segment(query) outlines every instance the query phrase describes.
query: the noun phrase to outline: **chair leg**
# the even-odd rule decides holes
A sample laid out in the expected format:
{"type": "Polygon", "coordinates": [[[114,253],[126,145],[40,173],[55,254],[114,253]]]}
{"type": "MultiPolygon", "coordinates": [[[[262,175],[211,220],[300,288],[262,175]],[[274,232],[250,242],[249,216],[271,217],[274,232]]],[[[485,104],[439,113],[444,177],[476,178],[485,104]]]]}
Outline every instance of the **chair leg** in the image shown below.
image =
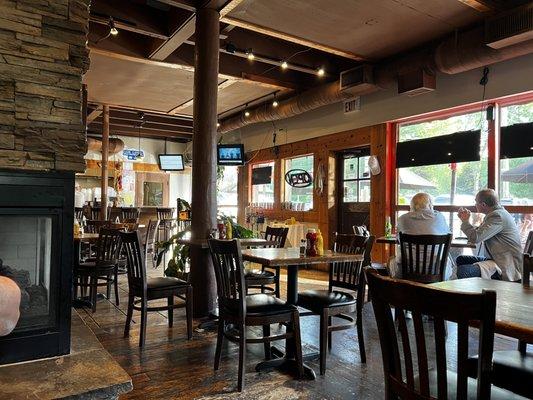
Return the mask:
{"type": "Polygon", "coordinates": [[[144,298],[142,298],[141,304],[141,330],[140,334],[139,347],[144,347],[145,343],[146,336],[147,314],[147,300],[144,298]]]}
{"type": "Polygon", "coordinates": [[[275,270],[275,296],[278,298],[280,298],[280,267],[276,267],[275,270]]]}
{"type": "Polygon", "coordinates": [[[364,340],[363,332],[362,319],[362,310],[358,307],[356,323],[358,341],[360,354],[361,361],[362,363],[366,363],[366,354],[364,340]]]}
{"type": "Polygon", "coordinates": [[[301,336],[300,329],[299,316],[298,312],[294,312],[292,317],[293,321],[292,320],[293,326],[293,332],[294,354],[298,369],[298,377],[299,379],[303,378],[304,373],[303,370],[303,357],[301,343],[301,336]]]}
{"type": "Polygon", "coordinates": [[[119,306],[119,298],[118,279],[118,266],[114,274],[114,286],[115,298],[115,302],[116,306],[119,306]]]}
{"type": "Polygon", "coordinates": [[[79,280],[80,279],[79,277],[75,275],[73,279],[73,295],[74,299],[78,298],[78,294],[79,280]]]}
{"type": "Polygon", "coordinates": [[[81,296],[84,297],[88,296],[87,295],[88,277],[86,276],[82,276],[80,279],[81,296]]]}
{"type": "Polygon", "coordinates": [[[221,356],[222,347],[224,339],[224,335],[225,321],[221,319],[219,319],[218,326],[218,330],[216,347],[214,365],[214,369],[215,371],[219,369],[219,367],[221,356]]]}
{"type": "Polygon", "coordinates": [[[111,294],[112,278],[113,274],[111,273],[107,275],[107,280],[106,297],[109,302],[110,300],[111,294]]]}
{"type": "Polygon", "coordinates": [[[187,288],[186,301],[186,311],[187,329],[187,333],[188,341],[192,339],[193,326],[192,328],[193,320],[193,290],[192,286],[187,288]]]}
{"type": "Polygon", "coordinates": [[[173,312],[174,300],[174,296],[169,296],[167,300],[168,306],[168,324],[169,328],[172,328],[173,326],[173,312]]]}
{"type": "Polygon", "coordinates": [[[520,353],[525,354],[527,351],[527,342],[523,341],[519,341],[518,344],[518,349],[520,353]]]}
{"type": "Polygon", "coordinates": [[[97,292],[97,285],[98,281],[97,277],[93,276],[90,279],[90,292],[89,290],[92,306],[92,313],[96,312],[97,292]]]}
{"type": "MultiPolygon", "coordinates": [[[[331,351],[332,345],[332,332],[330,331],[328,331],[328,350],[331,351]]],[[[332,326],[332,317],[330,316],[328,316],[328,327],[332,326]]]]}
{"type": "Polygon", "coordinates": [[[320,345],[319,343],[320,351],[320,375],[324,375],[326,368],[327,347],[328,335],[328,320],[327,309],[324,309],[320,317],[320,345]]]}
{"type": "Polygon", "coordinates": [[[132,317],[133,311],[134,300],[134,296],[130,294],[128,300],[127,318],[126,321],[124,332],[124,337],[128,337],[129,335],[132,317]]]}
{"type": "MultiPolygon", "coordinates": [[[[265,341],[264,344],[264,351],[266,361],[271,359],[271,345],[270,341],[265,341]]],[[[270,325],[263,325],[263,337],[267,337],[270,336],[270,325]]]]}
{"type": "Polygon", "coordinates": [[[243,323],[240,327],[239,340],[239,355],[238,378],[238,391],[241,392],[244,387],[245,370],[246,350],[246,333],[245,326],[243,323]]]}

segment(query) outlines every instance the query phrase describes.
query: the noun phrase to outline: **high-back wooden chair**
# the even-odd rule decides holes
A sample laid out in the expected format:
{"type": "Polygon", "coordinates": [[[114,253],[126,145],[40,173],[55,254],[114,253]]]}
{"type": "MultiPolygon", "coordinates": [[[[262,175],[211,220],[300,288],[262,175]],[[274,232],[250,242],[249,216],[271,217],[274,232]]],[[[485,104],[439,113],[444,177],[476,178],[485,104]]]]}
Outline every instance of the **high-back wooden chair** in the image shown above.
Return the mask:
{"type": "Polygon", "coordinates": [[[88,233],[95,233],[95,234],[99,233],[100,229],[104,227],[108,226],[108,221],[98,220],[99,219],[94,220],[92,219],[86,221],[85,230],[88,233]]]}
{"type": "Polygon", "coordinates": [[[329,269],[329,285],[328,290],[308,290],[298,293],[298,305],[311,312],[302,315],[320,315],[320,374],[325,374],[327,349],[332,349],[332,331],[348,329],[356,325],[361,362],[366,363],[366,355],[363,335],[362,318],[362,310],[364,302],[365,282],[363,270],[365,256],[371,252],[374,236],[365,236],[350,234],[335,234],[334,252],[356,254],[361,255],[361,259],[356,261],[331,263],[329,269]],[[349,322],[343,324],[332,324],[332,316],[349,322]],[[357,313],[355,318],[348,313],[357,313]]]}
{"type": "Polygon", "coordinates": [[[400,241],[401,263],[402,279],[409,280],[421,283],[428,283],[439,282],[443,280],[452,236],[451,234],[441,235],[411,235],[399,232],[400,241]]]}
{"type": "MultiPolygon", "coordinates": [[[[247,289],[260,289],[262,294],[267,291],[273,293],[276,297],[280,297],[280,266],[266,268],[262,265],[261,270],[252,270],[246,271],[245,278],[247,289]],[[268,286],[266,285],[274,285],[274,287],[268,286]]],[[[275,243],[264,247],[284,248],[286,242],[289,229],[285,227],[271,227],[267,226],[264,236],[264,239],[275,243]]]]}
{"type": "Polygon", "coordinates": [[[121,214],[120,221],[131,220],[129,221],[134,220],[138,221],[140,215],[140,211],[138,208],[132,207],[122,207],[121,210],[121,214]]]}
{"type": "Polygon", "coordinates": [[[156,242],[156,238],[160,220],[150,220],[147,227],[146,232],[144,244],[144,251],[147,264],[149,259],[152,267],[155,268],[156,266],[156,261],[154,257],[156,257],[156,250],[155,246],[156,242]]]}
{"type": "Polygon", "coordinates": [[[75,207],[75,214],[74,214],[77,221],[81,224],[83,220],[84,214],[84,208],[82,207],[75,207]]]}
{"type": "MultiPolygon", "coordinates": [[[[372,292],[372,302],[378,329],[382,353],[385,382],[385,399],[397,398],[422,400],[455,398],[460,399],[489,399],[492,394],[503,394],[500,389],[491,387],[491,364],[494,340],[496,295],[494,291],[484,291],[480,294],[454,292],[441,290],[417,283],[380,276],[372,268],[367,268],[366,273],[369,286],[372,292]],[[469,324],[475,320],[479,325],[479,353],[477,381],[467,377],[467,367],[469,336],[469,324]],[[446,330],[445,321],[457,322],[457,374],[447,369],[446,330]],[[424,330],[423,315],[433,316],[434,346],[428,347],[428,335],[424,330]],[[416,345],[416,360],[409,333],[412,326],[414,333],[414,341],[416,345]],[[412,312],[412,324],[406,322],[405,311],[412,312]],[[392,315],[392,307],[398,315],[398,326],[395,325],[392,315]],[[430,368],[434,353],[436,369],[430,368]]],[[[513,398],[504,396],[499,398],[513,398]]]]}
{"type": "Polygon", "coordinates": [[[526,240],[524,248],[524,253],[526,253],[532,255],[533,255],[533,231],[530,231],[526,240]]]}
{"type": "Polygon", "coordinates": [[[100,286],[107,286],[107,298],[110,299],[111,289],[111,285],[114,284],[115,302],[118,307],[119,303],[118,280],[119,238],[119,230],[102,227],[99,231],[99,236],[94,249],[97,256],[93,259],[89,259],[81,263],[76,267],[74,275],[74,292],[77,293],[77,288],[81,287],[83,292],[84,287],[89,287],[91,301],[92,303],[92,311],[96,312],[97,288],[100,286]]]}
{"type": "Polygon", "coordinates": [[[239,357],[238,390],[242,391],[244,384],[246,349],[246,343],[264,343],[265,355],[269,359],[270,351],[270,342],[283,339],[291,339],[294,350],[300,377],[303,373],[299,319],[298,310],[296,306],[288,304],[275,297],[262,294],[246,295],[246,291],[243,262],[240,245],[237,240],[221,240],[212,239],[208,241],[211,252],[217,285],[219,312],[218,334],[216,347],[214,369],[218,370],[221,356],[222,346],[224,338],[239,344],[239,357]],[[246,338],[246,326],[263,326],[263,337],[246,338]],[[270,336],[270,325],[274,323],[286,323],[288,327],[286,333],[270,336]],[[226,329],[228,325],[233,325],[236,329],[226,329]]]}
{"type": "Polygon", "coordinates": [[[353,229],[354,234],[364,236],[370,236],[370,233],[365,225],[355,225],[352,227],[353,229]]]}
{"type": "Polygon", "coordinates": [[[124,334],[125,338],[129,336],[131,322],[134,309],[141,311],[141,330],[139,342],[139,347],[144,347],[146,338],[147,318],[148,311],[168,311],[168,321],[169,327],[173,327],[173,312],[174,308],[182,307],[178,304],[174,304],[174,296],[178,297],[186,302],[187,333],[188,339],[192,339],[192,310],[193,290],[191,285],[186,282],[176,278],[168,277],[148,278],[146,274],[146,269],[144,253],[142,249],[138,230],[133,232],[120,232],[121,248],[126,254],[127,258],[127,272],[129,289],[127,317],[124,334]],[[161,299],[167,298],[167,306],[148,306],[149,301],[161,299]]]}
{"type": "Polygon", "coordinates": [[[158,220],[162,220],[171,219],[173,218],[174,209],[172,208],[165,208],[158,207],[156,210],[158,220]]]}
{"type": "Polygon", "coordinates": [[[90,220],[100,220],[101,216],[101,207],[93,206],[88,210],[90,220]]]}

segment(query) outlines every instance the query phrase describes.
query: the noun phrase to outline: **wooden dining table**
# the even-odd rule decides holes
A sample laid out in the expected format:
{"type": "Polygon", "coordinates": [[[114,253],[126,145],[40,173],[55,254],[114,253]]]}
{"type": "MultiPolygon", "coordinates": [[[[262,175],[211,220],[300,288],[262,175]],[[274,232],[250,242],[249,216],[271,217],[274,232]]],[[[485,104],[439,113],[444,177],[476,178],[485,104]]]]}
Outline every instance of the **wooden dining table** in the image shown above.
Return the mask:
{"type": "Polygon", "coordinates": [[[441,289],[460,292],[480,293],[483,289],[488,290],[492,290],[496,292],[496,313],[495,332],[500,334],[518,339],[529,343],[533,343],[533,287],[525,287],[519,283],[506,281],[477,278],[467,278],[433,283],[431,286],[441,289]]]}
{"type": "MultiPolygon", "coordinates": [[[[299,268],[314,264],[320,264],[337,262],[364,261],[363,256],[357,254],[337,253],[329,251],[320,256],[301,256],[298,248],[261,248],[242,250],[243,260],[260,264],[266,267],[285,266],[287,269],[287,303],[297,305],[298,299],[298,272],[299,268]]],[[[280,356],[278,358],[261,362],[256,367],[257,371],[274,368],[293,373],[297,373],[297,368],[294,356],[294,349],[290,340],[286,340],[285,353],[274,347],[272,354],[280,356]]],[[[315,379],[316,375],[312,369],[304,363],[304,372],[307,379],[315,379]]],[[[304,359],[316,358],[318,353],[304,355],[304,359]]]]}
{"type": "MultiPolygon", "coordinates": [[[[259,238],[237,238],[242,248],[250,248],[270,246],[277,246],[278,242],[270,240],[259,238]]],[[[195,246],[199,246],[203,249],[208,249],[209,247],[207,239],[200,239],[182,238],[176,240],[176,243],[184,245],[195,246]]]]}
{"type": "MultiPolygon", "coordinates": [[[[462,249],[469,248],[474,249],[476,248],[476,244],[468,242],[466,239],[462,239],[456,238],[451,241],[450,247],[455,248],[464,248],[462,249]]],[[[399,239],[395,236],[383,236],[376,239],[376,243],[389,244],[399,244],[399,239]]]]}

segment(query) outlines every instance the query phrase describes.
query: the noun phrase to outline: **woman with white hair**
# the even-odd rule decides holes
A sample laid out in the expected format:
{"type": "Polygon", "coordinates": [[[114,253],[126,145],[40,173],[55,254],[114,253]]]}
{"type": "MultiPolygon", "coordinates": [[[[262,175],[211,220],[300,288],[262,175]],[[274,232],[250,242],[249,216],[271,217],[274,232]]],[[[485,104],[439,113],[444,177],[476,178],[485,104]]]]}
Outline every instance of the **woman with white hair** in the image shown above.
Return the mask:
{"type": "MultiPolygon", "coordinates": [[[[426,193],[418,193],[411,199],[410,206],[410,211],[400,216],[397,223],[397,231],[407,234],[414,235],[444,235],[451,232],[445,218],[440,212],[433,210],[433,202],[431,196],[426,193]]],[[[389,263],[389,269],[390,275],[397,278],[401,278],[401,269],[399,266],[401,261],[399,247],[397,245],[396,252],[396,259],[392,259],[389,263]]],[[[451,268],[446,268],[445,276],[449,276],[451,272],[451,268]]]]}

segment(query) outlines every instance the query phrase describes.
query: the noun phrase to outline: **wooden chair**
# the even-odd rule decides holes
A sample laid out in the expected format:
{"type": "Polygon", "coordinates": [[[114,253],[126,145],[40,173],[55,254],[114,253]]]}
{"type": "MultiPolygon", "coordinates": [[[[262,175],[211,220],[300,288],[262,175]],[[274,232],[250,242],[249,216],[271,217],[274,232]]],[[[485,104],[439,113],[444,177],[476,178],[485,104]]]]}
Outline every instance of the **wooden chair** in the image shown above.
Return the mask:
{"type": "Polygon", "coordinates": [[[120,220],[122,221],[127,220],[135,220],[137,223],[140,215],[140,211],[138,208],[132,207],[122,207],[121,210],[121,216],[120,220]]]}
{"type": "Polygon", "coordinates": [[[101,214],[101,207],[91,206],[88,211],[89,213],[89,220],[100,220],[101,214]]]}
{"type": "Polygon", "coordinates": [[[159,220],[150,220],[147,227],[144,244],[144,248],[145,260],[151,260],[152,266],[154,268],[156,268],[156,263],[154,258],[157,254],[156,253],[156,237],[159,225],[159,220]]]}
{"type": "MultiPolygon", "coordinates": [[[[366,355],[364,343],[362,321],[362,310],[364,302],[365,282],[363,271],[363,261],[345,262],[331,263],[329,271],[329,290],[309,290],[298,293],[298,305],[312,312],[301,315],[320,315],[320,374],[324,375],[326,368],[327,348],[331,349],[333,331],[349,329],[356,326],[361,360],[362,364],[366,362],[366,355]],[[349,321],[341,325],[332,325],[332,316],[349,321]],[[355,292],[351,294],[344,290],[334,290],[334,288],[340,288],[355,292]],[[347,314],[356,312],[356,319],[347,314]]],[[[334,252],[366,255],[370,254],[374,240],[373,236],[369,237],[349,234],[336,234],[334,246],[334,252]]]]}
{"type": "MultiPolygon", "coordinates": [[[[262,294],[266,291],[273,292],[276,297],[280,298],[280,267],[270,267],[267,270],[263,265],[261,270],[250,270],[245,272],[245,281],[247,289],[260,289],[262,294]],[[274,285],[274,288],[267,286],[265,285],[274,285]]],[[[276,228],[267,226],[264,237],[266,240],[275,242],[277,243],[266,247],[271,247],[284,248],[288,233],[288,228],[276,228]]]]}
{"type": "Polygon", "coordinates": [[[174,208],[156,208],[156,211],[158,220],[162,220],[171,219],[173,218],[174,208]]]}
{"type": "Polygon", "coordinates": [[[84,214],[84,208],[82,207],[75,207],[75,217],[77,221],[81,224],[83,220],[84,214]]]}
{"type": "Polygon", "coordinates": [[[380,276],[370,268],[366,268],[366,274],[368,283],[373,294],[372,302],[380,339],[385,379],[385,399],[392,399],[469,399],[516,399],[511,392],[492,386],[490,381],[495,322],[496,292],[484,290],[482,294],[453,292],[436,289],[422,284],[380,276]],[[469,325],[470,321],[479,321],[479,352],[477,380],[469,378],[467,374],[467,365],[469,338],[469,325]],[[446,337],[445,321],[457,322],[457,373],[447,370],[446,337]],[[433,316],[435,346],[428,349],[422,315],[433,316]],[[417,359],[413,359],[405,311],[412,313],[417,359]],[[436,370],[429,367],[428,353],[436,355],[436,370]],[[398,314],[398,328],[394,323],[391,308],[398,314]],[[414,365],[417,365],[418,374],[415,374],[414,365]]]}
{"type": "Polygon", "coordinates": [[[124,337],[128,337],[133,313],[133,309],[141,311],[141,329],[139,343],[139,347],[144,347],[146,335],[147,315],[148,311],[168,311],[168,321],[169,327],[173,327],[173,310],[182,306],[179,304],[174,304],[174,297],[176,296],[184,300],[186,305],[187,335],[189,340],[192,338],[193,289],[191,285],[179,279],[171,277],[167,277],[147,278],[144,252],[142,251],[138,231],[133,232],[120,232],[120,239],[121,249],[124,249],[127,256],[127,271],[129,288],[127,318],[124,333],[124,337]],[[148,302],[152,300],[164,299],[166,298],[168,302],[167,306],[160,306],[148,307],[148,302]]]}
{"type": "Polygon", "coordinates": [[[91,219],[86,221],[85,230],[86,233],[99,233],[100,229],[104,227],[108,224],[108,221],[96,220],[91,219]]]}
{"type": "Polygon", "coordinates": [[[119,231],[115,229],[100,228],[99,235],[96,245],[96,258],[87,260],[76,266],[74,274],[74,292],[76,296],[78,287],[84,288],[89,287],[90,296],[92,304],[92,311],[96,312],[97,288],[103,286],[107,286],[107,298],[110,299],[111,285],[114,284],[115,302],[117,306],[119,305],[118,276],[119,242],[119,231]]]}
{"type": "Polygon", "coordinates": [[[441,235],[410,235],[399,232],[400,241],[401,261],[402,279],[409,280],[421,283],[431,283],[443,281],[452,236],[451,234],[441,235]]]}
{"type": "Polygon", "coordinates": [[[533,255],[533,231],[530,231],[526,240],[524,248],[524,253],[528,254],[533,255]]]}
{"type": "Polygon", "coordinates": [[[214,369],[218,371],[224,338],[239,344],[238,390],[242,391],[244,384],[246,349],[246,343],[264,343],[266,357],[268,358],[270,353],[270,342],[283,339],[291,339],[294,347],[300,378],[303,373],[303,366],[300,333],[299,316],[297,307],[286,303],[275,297],[263,294],[246,295],[243,264],[240,243],[236,240],[222,240],[210,239],[208,243],[210,248],[214,266],[217,285],[219,312],[218,335],[215,356],[214,369]],[[263,338],[246,338],[246,326],[263,326],[263,338]],[[274,323],[286,323],[288,327],[286,333],[272,336],[270,334],[270,326],[274,323]]]}
{"type": "Polygon", "coordinates": [[[354,224],[353,229],[354,234],[364,236],[370,236],[370,233],[365,225],[355,225],[354,224]]]}

